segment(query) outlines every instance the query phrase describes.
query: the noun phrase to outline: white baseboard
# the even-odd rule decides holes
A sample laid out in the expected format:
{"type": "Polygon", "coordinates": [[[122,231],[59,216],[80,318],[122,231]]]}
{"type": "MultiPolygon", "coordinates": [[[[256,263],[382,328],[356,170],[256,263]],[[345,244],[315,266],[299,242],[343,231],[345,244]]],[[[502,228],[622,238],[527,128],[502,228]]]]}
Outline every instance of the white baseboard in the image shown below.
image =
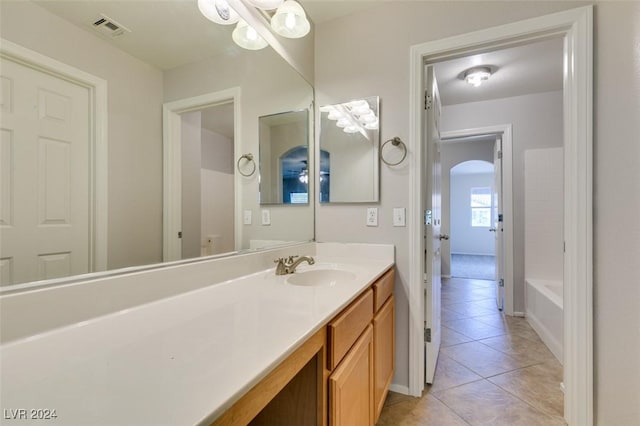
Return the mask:
{"type": "Polygon", "coordinates": [[[391,391],[405,395],[410,395],[408,386],[406,386],[395,384],[392,383],[389,388],[390,392],[391,391]]]}
{"type": "Polygon", "coordinates": [[[522,318],[526,317],[525,313],[523,312],[513,312],[513,316],[516,317],[522,317],[522,318]]]}

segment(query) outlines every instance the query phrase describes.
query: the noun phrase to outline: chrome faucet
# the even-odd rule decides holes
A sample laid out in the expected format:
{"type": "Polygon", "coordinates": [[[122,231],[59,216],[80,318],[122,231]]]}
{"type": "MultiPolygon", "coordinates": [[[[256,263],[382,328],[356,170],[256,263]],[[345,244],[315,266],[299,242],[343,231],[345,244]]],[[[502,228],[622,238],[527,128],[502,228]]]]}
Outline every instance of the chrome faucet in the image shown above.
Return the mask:
{"type": "Polygon", "coordinates": [[[312,256],[290,256],[287,258],[279,258],[273,261],[277,264],[276,271],[276,275],[280,275],[293,274],[297,266],[301,263],[305,261],[310,265],[314,265],[315,261],[312,256]]]}

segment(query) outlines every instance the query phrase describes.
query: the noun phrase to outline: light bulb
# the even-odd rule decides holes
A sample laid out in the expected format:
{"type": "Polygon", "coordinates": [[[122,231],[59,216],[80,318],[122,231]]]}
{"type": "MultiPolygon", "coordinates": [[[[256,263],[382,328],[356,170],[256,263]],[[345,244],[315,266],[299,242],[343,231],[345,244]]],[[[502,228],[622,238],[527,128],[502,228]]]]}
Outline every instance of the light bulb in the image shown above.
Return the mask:
{"type": "Polygon", "coordinates": [[[248,40],[255,41],[258,39],[258,35],[256,31],[256,30],[251,27],[248,27],[246,34],[246,37],[248,40]]]}
{"type": "Polygon", "coordinates": [[[305,36],[310,30],[310,24],[301,5],[294,0],[286,0],[277,10],[271,19],[271,26],[276,33],[284,37],[291,38],[299,38],[305,36]]]}
{"type": "Polygon", "coordinates": [[[336,124],[337,126],[343,128],[350,125],[352,123],[346,118],[342,118],[338,120],[336,124]]]}
{"type": "Polygon", "coordinates": [[[292,13],[287,13],[286,16],[285,21],[285,25],[288,29],[293,30],[295,26],[296,22],[296,18],[294,14],[292,13]]]}
{"type": "Polygon", "coordinates": [[[258,50],[267,46],[268,44],[258,33],[255,29],[248,25],[246,21],[240,19],[236,27],[232,33],[232,38],[235,43],[241,47],[250,50],[258,50]]]}

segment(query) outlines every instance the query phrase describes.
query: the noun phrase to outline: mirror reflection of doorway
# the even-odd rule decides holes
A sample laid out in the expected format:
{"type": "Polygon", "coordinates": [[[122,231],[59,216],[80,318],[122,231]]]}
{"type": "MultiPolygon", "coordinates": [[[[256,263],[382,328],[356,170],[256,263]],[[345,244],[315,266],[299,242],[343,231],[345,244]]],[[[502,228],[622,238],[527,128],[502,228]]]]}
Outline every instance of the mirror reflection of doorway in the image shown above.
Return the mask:
{"type": "Polygon", "coordinates": [[[185,259],[234,251],[234,205],[235,201],[234,188],[234,102],[229,102],[182,114],[182,258],[185,259]]]}
{"type": "Polygon", "coordinates": [[[282,155],[280,159],[280,165],[282,185],[282,202],[285,204],[308,204],[308,184],[309,180],[308,159],[308,150],[307,146],[298,146],[289,150],[282,155]]]}

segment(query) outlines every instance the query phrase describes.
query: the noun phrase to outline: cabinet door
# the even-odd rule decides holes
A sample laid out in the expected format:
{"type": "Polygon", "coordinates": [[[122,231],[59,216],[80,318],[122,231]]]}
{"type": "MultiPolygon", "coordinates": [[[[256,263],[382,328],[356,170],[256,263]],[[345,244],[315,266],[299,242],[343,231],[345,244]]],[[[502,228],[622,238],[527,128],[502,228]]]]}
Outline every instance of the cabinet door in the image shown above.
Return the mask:
{"type": "Polygon", "coordinates": [[[361,426],[374,425],[374,366],[373,327],[369,325],[329,378],[329,398],[330,426],[361,426]]]}
{"type": "Polygon", "coordinates": [[[376,412],[376,423],[382,410],[387,393],[393,376],[395,363],[395,327],[394,320],[395,314],[394,297],[392,295],[374,317],[373,323],[374,331],[374,360],[375,370],[374,375],[375,387],[374,396],[376,412]]]}

